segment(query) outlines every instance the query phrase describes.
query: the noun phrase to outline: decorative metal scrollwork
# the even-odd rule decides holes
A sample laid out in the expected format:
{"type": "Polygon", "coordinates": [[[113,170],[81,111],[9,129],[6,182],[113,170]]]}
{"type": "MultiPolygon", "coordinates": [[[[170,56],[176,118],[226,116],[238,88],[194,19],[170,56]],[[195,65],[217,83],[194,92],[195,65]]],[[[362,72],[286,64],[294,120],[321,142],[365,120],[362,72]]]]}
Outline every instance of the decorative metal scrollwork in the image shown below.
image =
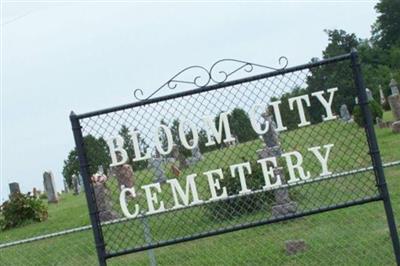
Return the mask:
{"type": "Polygon", "coordinates": [[[202,88],[209,85],[214,84],[220,84],[227,81],[230,77],[241,70],[243,70],[248,73],[251,73],[255,67],[260,68],[276,71],[285,69],[288,64],[288,58],[281,56],[278,61],[280,68],[276,68],[248,62],[234,59],[222,59],[214,63],[208,71],[205,67],[195,65],[186,68],[180,71],[176,74],[169,80],[163,84],[148,96],[143,98],[144,94],[142,89],[136,89],[134,92],[134,96],[138,101],[150,99],[152,97],[164,88],[173,89],[177,88],[178,84],[189,84],[194,85],[194,88],[202,88]],[[229,71],[225,70],[217,70],[218,66],[222,65],[224,63],[232,63],[240,65],[234,68],[229,71]],[[179,79],[182,74],[190,72],[191,71],[196,71],[197,73],[191,80],[179,79]]]}

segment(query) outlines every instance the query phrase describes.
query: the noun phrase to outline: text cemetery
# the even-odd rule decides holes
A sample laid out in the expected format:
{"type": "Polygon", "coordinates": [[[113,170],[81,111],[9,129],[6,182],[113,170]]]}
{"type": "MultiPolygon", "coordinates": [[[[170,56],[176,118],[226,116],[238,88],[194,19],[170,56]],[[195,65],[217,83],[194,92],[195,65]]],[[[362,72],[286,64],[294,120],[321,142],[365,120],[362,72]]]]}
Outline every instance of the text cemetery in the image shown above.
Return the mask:
{"type": "MultiPolygon", "coordinates": [[[[253,191],[247,187],[246,179],[251,177],[252,170],[249,162],[239,162],[230,166],[230,177],[223,176],[222,168],[209,170],[199,175],[194,173],[186,176],[186,184],[183,189],[177,179],[170,179],[166,181],[169,185],[174,201],[173,209],[227,198],[230,192],[225,187],[221,186],[220,180],[226,178],[238,178],[241,186],[239,194],[247,194],[253,191]],[[200,199],[197,191],[196,182],[200,178],[207,178],[211,197],[207,199],[200,199]]],[[[277,157],[268,157],[257,160],[257,167],[261,167],[264,179],[263,191],[279,188],[282,184],[281,176],[275,174],[274,168],[285,167],[289,174],[287,184],[291,185],[311,178],[311,173],[302,166],[303,154],[294,150],[280,154],[285,165],[278,165],[277,157]]],[[[289,108],[293,111],[297,110],[300,122],[297,127],[303,127],[311,124],[306,117],[303,105],[310,106],[310,97],[315,97],[325,110],[324,122],[338,118],[332,113],[332,102],[337,88],[332,88],[325,91],[321,90],[308,95],[307,94],[294,97],[288,99],[289,108]]],[[[135,161],[147,160],[151,158],[150,149],[141,150],[139,143],[140,132],[136,130],[130,133],[134,149],[134,154],[128,154],[124,148],[124,139],[118,135],[107,141],[110,152],[112,162],[110,166],[114,167],[126,163],[130,156],[135,161]]],[[[205,126],[208,140],[206,146],[235,141],[234,137],[231,133],[227,111],[219,115],[218,129],[214,122],[212,116],[206,116],[202,119],[205,126]]],[[[257,111],[267,109],[266,105],[256,104],[251,107],[249,114],[253,130],[260,135],[267,133],[272,126],[277,131],[287,131],[279,109],[281,101],[275,101],[268,104],[272,109],[275,118],[276,126],[266,120],[262,125],[257,122],[257,111]]],[[[162,212],[167,210],[162,200],[157,197],[157,193],[162,193],[160,182],[140,186],[146,195],[147,205],[147,214],[162,212]]],[[[160,124],[158,128],[154,128],[154,144],[158,153],[165,156],[171,153],[174,145],[171,131],[166,125],[160,124]],[[161,133],[167,138],[166,148],[160,141],[161,133]]],[[[183,146],[190,150],[198,145],[198,134],[196,125],[190,120],[180,121],[179,128],[179,138],[183,146]],[[192,140],[188,140],[185,131],[186,127],[190,129],[192,134],[192,140]]],[[[316,176],[323,177],[331,174],[328,167],[329,155],[335,144],[327,144],[321,146],[309,147],[308,151],[320,165],[320,173],[316,176]]],[[[126,187],[122,186],[120,196],[120,205],[125,216],[129,218],[135,218],[141,211],[140,205],[136,203],[133,210],[129,210],[127,199],[134,200],[137,194],[135,187],[126,187]]]]}

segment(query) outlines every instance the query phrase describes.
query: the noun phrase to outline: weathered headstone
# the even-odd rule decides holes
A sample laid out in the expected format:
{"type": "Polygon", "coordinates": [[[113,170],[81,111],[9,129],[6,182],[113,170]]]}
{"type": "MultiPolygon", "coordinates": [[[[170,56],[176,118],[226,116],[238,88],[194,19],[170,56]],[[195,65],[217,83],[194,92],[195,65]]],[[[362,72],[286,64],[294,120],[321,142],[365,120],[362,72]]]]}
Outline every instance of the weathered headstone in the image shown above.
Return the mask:
{"type": "Polygon", "coordinates": [[[380,103],[382,106],[386,104],[386,98],[385,96],[382,88],[380,84],[379,86],[380,102],[380,103]]]}
{"type": "Polygon", "coordinates": [[[174,144],[172,150],[172,155],[175,159],[175,160],[179,162],[179,168],[182,169],[186,168],[187,166],[187,162],[185,156],[180,152],[179,147],[178,145],[174,144]]]}
{"type": "Polygon", "coordinates": [[[393,114],[394,120],[395,120],[392,124],[392,131],[395,133],[400,133],[400,97],[399,90],[397,86],[397,82],[393,79],[392,79],[389,86],[390,86],[392,94],[388,97],[388,101],[393,114]]]}
{"type": "Polygon", "coordinates": [[[285,241],[285,250],[287,255],[294,255],[300,252],[302,252],[306,251],[307,247],[307,246],[304,240],[300,239],[301,240],[291,240],[285,241]]]}
{"type": "Polygon", "coordinates": [[[73,194],[75,195],[79,195],[81,190],[80,187],[81,189],[79,182],[78,176],[74,174],[73,174],[71,178],[72,180],[73,192],[74,190],[73,194]]]}
{"type": "Polygon", "coordinates": [[[367,101],[369,102],[373,100],[374,100],[373,97],[371,90],[370,90],[367,88],[366,87],[367,101]]]}
{"type": "Polygon", "coordinates": [[[33,189],[32,194],[34,198],[38,198],[40,194],[40,192],[35,188],[37,187],[33,187],[33,189]]]}
{"type": "Polygon", "coordinates": [[[396,121],[400,120],[400,95],[398,94],[396,95],[392,95],[388,97],[388,99],[392,112],[395,121],[396,119],[396,121]]]}
{"type": "Polygon", "coordinates": [[[158,152],[156,152],[156,155],[150,161],[150,165],[153,169],[155,174],[154,178],[154,182],[157,183],[162,183],[166,182],[167,178],[165,175],[165,173],[163,167],[163,161],[158,152]]]}
{"type": "MultiPolygon", "coordinates": [[[[270,129],[262,136],[265,144],[263,149],[257,151],[258,157],[260,158],[273,157],[277,157],[281,156],[282,152],[281,145],[279,139],[279,134],[276,130],[276,126],[274,121],[272,117],[267,110],[262,116],[268,123],[270,129]]],[[[276,217],[279,216],[283,216],[297,211],[297,203],[290,199],[289,193],[287,188],[280,188],[274,190],[274,195],[275,201],[272,207],[272,216],[276,217]]],[[[274,169],[275,176],[279,175],[282,181],[282,183],[286,183],[285,175],[282,168],[279,167],[274,169]]]]}
{"type": "Polygon", "coordinates": [[[64,192],[64,193],[68,193],[69,192],[69,188],[66,180],[64,179],[63,178],[64,192]]]}
{"type": "Polygon", "coordinates": [[[11,182],[13,183],[9,183],[10,195],[12,195],[16,193],[20,193],[20,190],[19,183],[15,182],[11,182]]]}
{"type": "Polygon", "coordinates": [[[44,188],[47,194],[48,202],[51,203],[58,203],[58,197],[55,185],[53,173],[50,171],[46,171],[43,175],[44,188]]]}
{"type": "Polygon", "coordinates": [[[103,222],[113,220],[118,218],[118,214],[114,211],[113,212],[112,203],[110,197],[109,192],[105,184],[108,178],[104,175],[96,174],[91,178],[96,200],[96,204],[99,217],[100,221],[103,222]]]}
{"type": "Polygon", "coordinates": [[[400,121],[395,121],[397,122],[393,122],[391,128],[392,126],[392,132],[396,133],[400,133],[400,121]]]}
{"type": "MultiPolygon", "coordinates": [[[[193,164],[202,160],[203,160],[203,155],[201,153],[200,149],[197,144],[191,151],[192,155],[192,156],[189,161],[191,165],[192,164],[193,164]]],[[[192,146],[194,142],[192,141],[194,140],[190,140],[190,142],[189,142],[191,146],[192,146]]]]}
{"type": "Polygon", "coordinates": [[[134,186],[135,182],[133,169],[132,169],[131,165],[127,164],[122,164],[124,165],[117,166],[112,168],[112,174],[115,175],[116,178],[118,182],[118,187],[121,188],[121,186],[128,187],[130,188],[134,186]]]}
{"type": "Polygon", "coordinates": [[[154,173],[154,182],[157,183],[164,183],[166,180],[167,182],[167,176],[166,178],[163,166],[163,161],[161,158],[157,157],[153,158],[152,158],[150,162],[152,169],[153,167],[154,173]]]}
{"type": "Polygon", "coordinates": [[[391,95],[396,95],[400,94],[399,91],[398,85],[396,81],[397,80],[391,79],[389,86],[391,90],[391,95]]]}
{"type": "Polygon", "coordinates": [[[233,133],[232,135],[233,139],[234,140],[226,142],[225,145],[228,147],[236,146],[239,142],[238,141],[237,135],[236,137],[233,133]]]}
{"type": "MultiPolygon", "coordinates": [[[[195,160],[199,161],[203,159],[203,155],[201,153],[200,149],[198,145],[196,145],[192,150],[192,155],[194,159],[195,157],[195,160]]],[[[193,140],[190,141],[193,143],[193,140]]]]}
{"type": "Polygon", "coordinates": [[[348,122],[352,119],[351,118],[350,112],[349,112],[346,104],[342,104],[340,108],[340,116],[343,121],[348,122]]]}
{"type": "Polygon", "coordinates": [[[81,174],[78,174],[78,181],[80,188],[81,191],[84,191],[84,187],[83,178],[81,174]]]}

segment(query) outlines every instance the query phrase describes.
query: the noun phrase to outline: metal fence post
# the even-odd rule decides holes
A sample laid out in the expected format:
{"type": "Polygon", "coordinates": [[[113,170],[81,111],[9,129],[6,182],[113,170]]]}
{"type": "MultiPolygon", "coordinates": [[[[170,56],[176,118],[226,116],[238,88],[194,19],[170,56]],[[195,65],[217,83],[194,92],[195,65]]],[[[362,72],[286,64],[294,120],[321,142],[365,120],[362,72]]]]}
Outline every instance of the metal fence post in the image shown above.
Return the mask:
{"type": "Polygon", "coordinates": [[[98,258],[100,266],[106,266],[106,255],[104,241],[101,229],[97,208],[95,204],[95,197],[93,189],[89,182],[89,178],[88,163],[85,152],[84,147],[84,143],[79,120],[74,112],[71,112],[70,119],[72,127],[79,160],[80,170],[82,177],[84,185],[85,190],[85,194],[88,206],[90,219],[91,221],[94,236],[98,258]]]}
{"type": "MultiPolygon", "coordinates": [[[[144,234],[145,240],[148,245],[151,245],[152,243],[152,237],[150,229],[150,226],[148,222],[148,218],[144,215],[141,219],[141,220],[143,224],[144,234]]],[[[153,249],[148,249],[147,253],[148,253],[150,264],[152,266],[156,266],[157,264],[155,255],[153,249]]]]}
{"type": "Polygon", "coordinates": [[[368,141],[369,149],[376,178],[377,178],[377,183],[383,202],[391,237],[392,242],[397,265],[400,265],[400,250],[399,239],[392,207],[383,169],[380,153],[377,141],[370,110],[369,111],[367,96],[362,75],[360,64],[357,52],[354,48],[351,52],[351,60],[355,83],[358,93],[359,103],[364,119],[365,130],[368,137],[368,141]]]}

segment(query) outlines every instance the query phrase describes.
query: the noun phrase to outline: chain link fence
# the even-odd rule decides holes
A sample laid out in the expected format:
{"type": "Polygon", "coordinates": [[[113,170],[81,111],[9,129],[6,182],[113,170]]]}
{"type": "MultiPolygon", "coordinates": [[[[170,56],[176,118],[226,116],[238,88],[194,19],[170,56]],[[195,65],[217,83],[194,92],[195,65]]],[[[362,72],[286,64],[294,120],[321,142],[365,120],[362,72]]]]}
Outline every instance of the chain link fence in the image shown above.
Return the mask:
{"type": "Polygon", "coordinates": [[[356,123],[338,118],[340,107],[346,103],[351,111],[361,107],[353,101],[358,95],[349,56],[326,62],[286,69],[229,82],[228,78],[241,70],[250,72],[261,65],[232,61],[240,67],[218,72],[216,64],[209,70],[203,84],[199,74],[191,83],[177,76],[164,85],[173,88],[180,84],[190,83],[200,89],[143,101],[135,104],[77,116],[80,126],[74,128],[87,195],[97,239],[93,239],[91,227],[78,228],[19,244],[0,246],[0,265],[92,265],[98,263],[97,255],[111,265],[305,265],[335,264],[346,265],[394,265],[395,261],[389,232],[383,207],[379,181],[371,160],[370,145],[365,130],[356,123]],[[121,210],[121,197],[126,199],[126,212],[121,210]],[[332,94],[332,115],[326,107],[332,94]],[[217,85],[204,87],[214,80],[217,85]],[[123,189],[134,187],[134,192],[123,189]],[[255,128],[264,133],[257,135],[255,128]],[[140,156],[149,158],[136,160],[140,156]],[[296,96],[299,100],[290,102],[296,96]]]}
{"type": "MultiPolygon", "coordinates": [[[[151,265],[152,260],[158,265],[319,265],[324,264],[335,265],[395,265],[392,248],[386,223],[386,217],[380,202],[352,207],[297,219],[254,228],[166,247],[152,250],[152,253],[145,251],[115,258],[109,260],[108,265],[151,265]],[[306,251],[293,255],[287,255],[284,243],[291,240],[304,240],[306,244],[306,251]]],[[[63,232],[44,239],[39,237],[29,242],[16,244],[12,246],[4,247],[2,242],[0,249],[0,265],[97,265],[98,263],[92,232],[89,226],[82,231],[76,230],[63,232]]],[[[400,206],[400,201],[393,201],[393,206],[400,206]]]]}

